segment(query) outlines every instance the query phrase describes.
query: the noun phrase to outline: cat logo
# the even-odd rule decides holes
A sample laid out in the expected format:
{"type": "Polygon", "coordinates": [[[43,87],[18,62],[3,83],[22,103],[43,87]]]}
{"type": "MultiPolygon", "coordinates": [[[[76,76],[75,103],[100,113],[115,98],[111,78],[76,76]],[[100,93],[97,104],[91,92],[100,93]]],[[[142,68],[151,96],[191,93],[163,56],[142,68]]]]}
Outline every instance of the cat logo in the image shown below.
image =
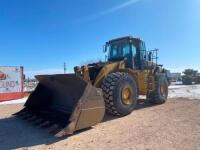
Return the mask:
{"type": "Polygon", "coordinates": [[[4,73],[0,71],[0,80],[5,80],[6,78],[6,74],[4,74],[4,73]]]}

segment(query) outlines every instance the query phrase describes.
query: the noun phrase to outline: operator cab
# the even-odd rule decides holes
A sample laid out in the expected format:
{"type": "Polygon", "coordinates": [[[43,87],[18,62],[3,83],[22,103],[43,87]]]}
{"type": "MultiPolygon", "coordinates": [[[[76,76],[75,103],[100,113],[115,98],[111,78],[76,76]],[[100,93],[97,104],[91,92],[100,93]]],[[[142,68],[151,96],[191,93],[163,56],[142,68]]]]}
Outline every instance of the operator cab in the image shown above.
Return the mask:
{"type": "Polygon", "coordinates": [[[147,51],[146,53],[146,48],[145,44],[142,40],[138,38],[134,38],[130,36],[126,36],[128,37],[124,37],[112,40],[106,43],[106,44],[104,48],[105,53],[107,50],[108,54],[108,61],[114,62],[113,61],[125,60],[126,62],[126,67],[134,69],[143,69],[146,61],[151,59],[150,56],[146,57],[147,51]]]}

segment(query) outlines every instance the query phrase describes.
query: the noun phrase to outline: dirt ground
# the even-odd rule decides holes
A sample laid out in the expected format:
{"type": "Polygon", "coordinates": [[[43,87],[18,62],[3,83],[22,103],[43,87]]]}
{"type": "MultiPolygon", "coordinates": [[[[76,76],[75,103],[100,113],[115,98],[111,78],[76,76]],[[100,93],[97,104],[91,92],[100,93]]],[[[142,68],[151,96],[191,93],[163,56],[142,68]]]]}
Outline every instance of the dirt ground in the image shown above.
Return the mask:
{"type": "Polygon", "coordinates": [[[21,149],[25,150],[30,149],[64,149],[71,150],[69,149],[81,150],[85,149],[90,150],[105,150],[112,149],[119,150],[123,149],[125,150],[134,149],[149,150],[162,149],[171,150],[175,149],[188,150],[196,150],[200,149],[200,100],[181,98],[174,99],[169,99],[164,105],[151,106],[147,103],[138,104],[137,109],[131,114],[125,117],[119,118],[115,118],[110,116],[106,116],[103,122],[85,131],[79,132],[74,135],[60,139],[53,137],[52,134],[43,129],[38,128],[29,124],[22,120],[12,117],[11,114],[16,112],[22,108],[22,105],[0,105],[0,150],[17,149],[21,149]]]}

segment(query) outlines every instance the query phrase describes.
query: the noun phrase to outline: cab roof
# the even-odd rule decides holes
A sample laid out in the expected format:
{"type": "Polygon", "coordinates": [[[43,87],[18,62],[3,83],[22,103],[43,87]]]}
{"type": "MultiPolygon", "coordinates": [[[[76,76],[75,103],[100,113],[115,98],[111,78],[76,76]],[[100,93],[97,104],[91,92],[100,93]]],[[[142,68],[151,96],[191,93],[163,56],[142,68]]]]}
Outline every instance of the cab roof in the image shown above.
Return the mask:
{"type": "Polygon", "coordinates": [[[119,41],[126,40],[130,40],[139,41],[143,41],[139,38],[138,38],[131,36],[123,36],[125,37],[120,37],[115,39],[109,40],[111,41],[105,42],[108,44],[119,41]]]}

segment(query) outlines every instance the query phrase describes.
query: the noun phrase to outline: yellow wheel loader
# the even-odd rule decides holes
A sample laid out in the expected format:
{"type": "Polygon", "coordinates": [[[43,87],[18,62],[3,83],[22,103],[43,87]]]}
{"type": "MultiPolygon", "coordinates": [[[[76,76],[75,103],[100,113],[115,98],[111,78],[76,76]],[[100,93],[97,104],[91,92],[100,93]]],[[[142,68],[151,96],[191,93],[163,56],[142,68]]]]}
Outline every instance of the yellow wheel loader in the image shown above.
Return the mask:
{"type": "Polygon", "coordinates": [[[161,104],[166,102],[168,94],[168,87],[169,83],[166,71],[162,66],[157,64],[157,50],[147,51],[146,50],[145,44],[141,39],[128,36],[111,40],[105,43],[104,52],[107,52],[107,60],[104,62],[99,62],[78,67],[78,66],[74,68],[74,74],[41,75],[36,76],[39,83],[34,92],[29,97],[22,110],[14,115],[18,116],[20,118],[27,120],[33,124],[46,128],[55,133],[55,136],[60,137],[66,135],[73,134],[75,131],[90,127],[102,121],[105,113],[106,112],[113,115],[120,116],[124,116],[130,114],[134,109],[138,100],[138,95],[146,95],[148,101],[153,104],[161,104]]]}

